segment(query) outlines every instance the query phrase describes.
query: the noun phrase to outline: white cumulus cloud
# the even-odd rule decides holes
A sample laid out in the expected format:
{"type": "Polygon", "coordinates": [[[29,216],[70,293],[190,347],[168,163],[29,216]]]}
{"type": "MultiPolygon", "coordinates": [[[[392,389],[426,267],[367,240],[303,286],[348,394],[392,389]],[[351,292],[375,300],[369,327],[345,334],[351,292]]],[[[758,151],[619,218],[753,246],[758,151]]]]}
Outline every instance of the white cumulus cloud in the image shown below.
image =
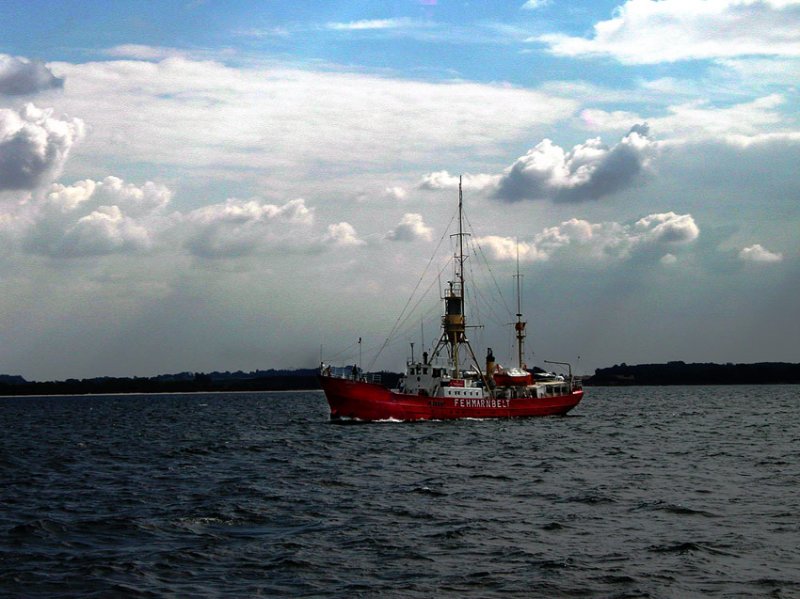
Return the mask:
{"type": "Polygon", "coordinates": [[[600,138],[591,139],[574,147],[568,152],[546,139],[520,158],[502,174],[493,196],[511,202],[529,199],[550,199],[554,201],[573,202],[597,199],[621,190],[632,184],[648,162],[656,145],[647,137],[648,129],[645,125],[636,125],[621,141],[612,147],[603,144],[600,138]]]}
{"type": "Polygon", "coordinates": [[[348,247],[364,245],[366,242],[359,238],[355,229],[352,225],[346,222],[341,222],[328,225],[326,234],[323,238],[323,242],[330,245],[344,247],[348,247]]]}
{"type": "Polygon", "coordinates": [[[652,214],[637,221],[632,229],[637,233],[641,233],[643,241],[659,243],[680,244],[691,242],[697,239],[701,231],[690,214],[679,215],[673,212],[652,214]]]}
{"type": "MultiPolygon", "coordinates": [[[[638,251],[652,248],[663,251],[668,248],[675,250],[696,240],[701,232],[691,215],[669,212],[648,215],[631,224],[614,222],[594,223],[581,219],[571,219],[556,226],[546,228],[527,240],[491,235],[478,238],[477,243],[486,249],[495,260],[504,261],[516,259],[518,251],[521,261],[545,261],[562,252],[570,252],[570,256],[581,256],[593,260],[625,260],[638,251]]],[[[662,263],[667,264],[676,261],[667,257],[670,253],[662,258],[662,263]]]]}
{"type": "Polygon", "coordinates": [[[410,241],[421,240],[430,241],[432,238],[432,229],[424,223],[422,215],[417,213],[406,213],[402,218],[399,224],[391,231],[387,235],[387,239],[394,241],[410,241]]]}
{"type": "Polygon", "coordinates": [[[477,244],[485,249],[493,259],[500,261],[507,261],[516,260],[518,256],[521,261],[530,261],[528,262],[548,260],[549,256],[545,251],[540,249],[533,243],[522,241],[509,237],[490,235],[476,239],[477,244]]]}
{"type": "Polygon", "coordinates": [[[769,251],[759,244],[755,244],[744,248],[738,254],[739,259],[746,262],[757,263],[775,263],[783,260],[783,255],[780,253],[774,253],[769,251]]]}
{"type": "Polygon", "coordinates": [[[11,109],[0,109],[0,191],[9,190],[32,190],[55,179],[60,173],[73,145],[84,137],[84,125],[80,119],[61,120],[52,116],[52,110],[38,108],[29,102],[18,111],[11,109]]]}
{"type": "Polygon", "coordinates": [[[102,206],[87,215],[80,218],[75,223],[65,230],[58,246],[58,254],[64,257],[102,255],[130,251],[137,251],[149,249],[151,245],[150,232],[143,226],[139,224],[133,219],[124,215],[118,206],[102,206]]]}
{"type": "Polygon", "coordinates": [[[293,249],[297,247],[298,232],[306,233],[313,220],[313,209],[306,207],[304,199],[296,199],[279,206],[254,200],[243,200],[232,198],[223,203],[206,206],[192,211],[185,216],[184,221],[188,236],[185,245],[193,255],[204,258],[230,258],[248,255],[267,249],[293,249]]]}
{"type": "Polygon", "coordinates": [[[36,196],[20,207],[15,214],[14,225],[28,252],[55,257],[81,257],[145,251],[153,247],[156,236],[169,225],[169,218],[164,212],[172,197],[171,191],[163,185],[148,182],[141,186],[131,185],[116,177],[108,177],[101,181],[83,180],[70,185],[54,184],[41,196],[36,196]]]}
{"type": "MultiPolygon", "coordinates": [[[[648,136],[648,125],[634,125],[618,143],[611,147],[603,144],[600,138],[589,139],[567,151],[546,138],[517,160],[501,174],[464,175],[462,185],[466,188],[489,191],[493,197],[507,202],[547,199],[557,202],[576,202],[597,199],[624,189],[632,184],[647,165],[657,146],[648,136]]],[[[459,178],[443,170],[425,175],[420,183],[420,189],[439,189],[457,187],[459,178]]]]}

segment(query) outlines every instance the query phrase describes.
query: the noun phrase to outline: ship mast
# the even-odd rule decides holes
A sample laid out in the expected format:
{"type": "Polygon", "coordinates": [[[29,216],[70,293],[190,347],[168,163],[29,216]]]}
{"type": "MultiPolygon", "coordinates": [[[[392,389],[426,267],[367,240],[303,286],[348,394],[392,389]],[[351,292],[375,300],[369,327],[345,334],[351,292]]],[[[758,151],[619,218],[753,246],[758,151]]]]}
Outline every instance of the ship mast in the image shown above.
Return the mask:
{"type": "Polygon", "coordinates": [[[517,243],[517,252],[516,275],[513,277],[516,279],[517,303],[517,321],[515,324],[516,335],[517,339],[518,359],[518,367],[523,370],[524,367],[523,359],[524,353],[524,343],[526,322],[522,320],[521,305],[521,281],[522,275],[520,274],[519,261],[519,246],[517,243]]]}
{"type": "Polygon", "coordinates": [[[471,358],[475,364],[481,379],[487,384],[486,378],[478,365],[477,359],[465,333],[466,327],[464,313],[465,286],[464,265],[465,261],[464,250],[464,237],[470,234],[463,231],[463,198],[461,176],[459,178],[458,233],[451,236],[458,237],[457,271],[454,277],[455,281],[450,281],[444,296],[445,306],[445,313],[442,319],[442,334],[432,354],[436,356],[443,345],[448,347],[453,366],[452,376],[457,379],[461,377],[460,347],[465,344],[471,358]]]}
{"type": "Polygon", "coordinates": [[[458,268],[456,274],[457,282],[451,282],[449,291],[445,298],[446,304],[445,331],[452,350],[452,356],[454,371],[453,378],[460,378],[460,368],[459,353],[460,345],[466,341],[465,333],[464,302],[465,295],[464,280],[463,221],[463,204],[462,179],[459,175],[458,231],[457,235],[459,247],[458,260],[458,268]]]}

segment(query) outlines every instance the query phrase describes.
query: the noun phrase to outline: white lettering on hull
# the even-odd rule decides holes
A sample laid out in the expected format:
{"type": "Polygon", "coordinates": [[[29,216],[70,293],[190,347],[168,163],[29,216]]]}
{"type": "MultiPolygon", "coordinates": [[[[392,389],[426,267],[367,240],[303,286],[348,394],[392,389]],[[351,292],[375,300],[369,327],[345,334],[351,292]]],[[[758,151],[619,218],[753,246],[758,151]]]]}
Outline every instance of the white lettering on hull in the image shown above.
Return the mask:
{"type": "Polygon", "coordinates": [[[454,407],[459,408],[499,408],[501,409],[510,407],[510,400],[506,399],[493,399],[485,398],[481,399],[467,398],[454,398],[453,403],[454,407]]]}

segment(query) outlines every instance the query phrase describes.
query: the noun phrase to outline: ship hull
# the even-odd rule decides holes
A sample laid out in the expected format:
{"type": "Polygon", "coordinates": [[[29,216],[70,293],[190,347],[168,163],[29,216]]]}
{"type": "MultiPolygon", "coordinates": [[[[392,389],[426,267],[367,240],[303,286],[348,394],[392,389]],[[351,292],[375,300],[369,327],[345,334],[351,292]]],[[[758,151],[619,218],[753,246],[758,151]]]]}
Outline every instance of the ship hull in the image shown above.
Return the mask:
{"type": "Polygon", "coordinates": [[[580,402],[583,396],[582,389],[576,389],[564,395],[538,398],[495,398],[485,397],[477,398],[425,396],[400,393],[374,383],[326,376],[320,376],[320,383],[328,401],[332,420],[344,420],[376,421],[383,420],[412,421],[433,419],[440,420],[471,418],[517,418],[566,414],[580,402]]]}

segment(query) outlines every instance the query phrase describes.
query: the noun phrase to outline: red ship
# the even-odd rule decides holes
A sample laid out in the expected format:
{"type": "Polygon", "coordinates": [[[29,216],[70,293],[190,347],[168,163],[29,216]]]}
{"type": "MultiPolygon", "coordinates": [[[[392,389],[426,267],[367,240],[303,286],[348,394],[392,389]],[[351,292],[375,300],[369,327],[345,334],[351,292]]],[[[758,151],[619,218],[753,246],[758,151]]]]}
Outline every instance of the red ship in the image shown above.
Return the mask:
{"type": "Polygon", "coordinates": [[[375,421],[404,421],[473,418],[512,418],[566,414],[582,400],[583,392],[580,380],[573,378],[570,364],[562,362],[548,362],[570,366],[567,378],[547,373],[532,373],[523,367],[523,349],[526,323],[522,319],[519,296],[519,273],[517,277],[518,312],[515,325],[519,363],[519,368],[504,369],[496,364],[491,348],[487,350],[484,370],[480,367],[466,334],[467,328],[464,313],[464,265],[463,198],[459,181],[458,233],[454,235],[458,241],[455,275],[444,294],[444,312],[441,335],[431,353],[423,352],[422,361],[409,360],[396,388],[388,388],[376,380],[365,377],[357,367],[338,369],[322,364],[319,380],[328,401],[332,420],[375,421]]]}

